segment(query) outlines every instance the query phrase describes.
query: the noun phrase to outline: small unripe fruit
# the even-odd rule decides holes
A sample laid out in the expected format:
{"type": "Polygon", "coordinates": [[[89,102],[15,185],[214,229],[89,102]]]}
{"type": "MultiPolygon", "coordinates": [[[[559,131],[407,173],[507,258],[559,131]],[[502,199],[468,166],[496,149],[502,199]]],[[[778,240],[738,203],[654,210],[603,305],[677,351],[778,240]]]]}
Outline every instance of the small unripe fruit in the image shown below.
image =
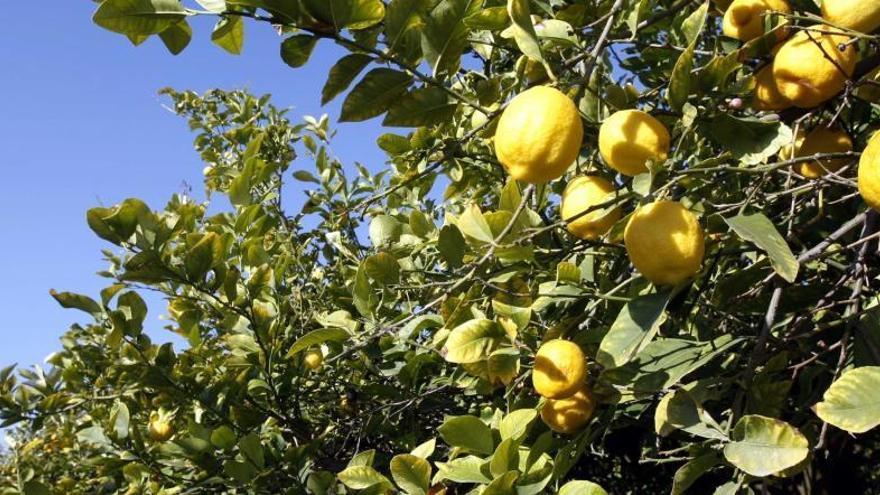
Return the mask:
{"type": "Polygon", "coordinates": [[[310,370],[314,371],[318,370],[322,366],[323,360],[323,356],[322,352],[318,349],[313,349],[308,351],[307,351],[304,357],[304,363],[306,367],[310,370]]]}
{"type": "Polygon", "coordinates": [[[161,417],[159,413],[155,411],[151,413],[148,427],[148,431],[150,439],[157,442],[164,442],[171,438],[174,432],[173,427],[169,421],[161,417]]]}

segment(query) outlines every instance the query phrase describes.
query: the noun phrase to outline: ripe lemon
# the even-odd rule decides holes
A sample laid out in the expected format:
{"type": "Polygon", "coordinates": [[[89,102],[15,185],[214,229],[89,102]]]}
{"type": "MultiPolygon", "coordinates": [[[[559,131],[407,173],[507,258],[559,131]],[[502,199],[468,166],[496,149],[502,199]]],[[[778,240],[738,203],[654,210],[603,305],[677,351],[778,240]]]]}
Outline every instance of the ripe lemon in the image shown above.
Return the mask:
{"type": "Polygon", "coordinates": [[[812,108],[838,94],[852,75],[857,61],[857,54],[853,45],[846,43],[851,39],[844,35],[827,33],[834,30],[826,26],[816,26],[807,31],[800,31],[783,44],[776,56],[773,65],[773,75],[780,93],[795,106],[802,108],[812,108]],[[841,44],[846,44],[843,53],[838,49],[841,44]]]}
{"type": "Polygon", "coordinates": [[[174,432],[173,427],[168,420],[160,415],[156,410],[150,413],[150,419],[148,425],[148,434],[150,439],[157,442],[164,442],[171,438],[174,432]]]}
{"type": "Polygon", "coordinates": [[[304,357],[304,363],[307,369],[314,371],[318,369],[322,366],[323,360],[323,353],[318,349],[312,349],[307,351],[304,357]]]}
{"type": "Polygon", "coordinates": [[[578,217],[576,216],[590,208],[607,202],[611,194],[615,192],[613,185],[605,179],[595,176],[582,176],[571,181],[563,192],[560,210],[562,219],[566,221],[573,217],[577,217],[567,224],[567,229],[574,235],[582,239],[596,239],[604,235],[619,219],[621,214],[618,206],[608,213],[602,208],[597,209],[578,217]]]}
{"type": "Polygon", "coordinates": [[[649,159],[659,163],[666,160],[670,146],[670,136],[668,131],[662,123],[647,113],[636,110],[623,110],[613,114],[602,123],[599,133],[599,146],[601,155],[608,165],[622,174],[630,176],[634,176],[648,171],[646,164],[649,159]]]}
{"type": "MultiPolygon", "coordinates": [[[[829,129],[825,127],[819,127],[806,135],[802,143],[795,152],[795,157],[807,157],[819,153],[847,152],[853,150],[853,141],[847,133],[839,129],[829,129]]],[[[811,162],[803,162],[795,165],[795,171],[805,177],[814,179],[826,175],[826,171],[835,172],[847,164],[848,159],[824,159],[811,162]]]]}
{"type": "Polygon", "coordinates": [[[765,16],[772,12],[779,12],[789,14],[793,11],[785,0],[734,0],[727,9],[723,19],[722,27],[724,35],[743,41],[750,41],[764,34],[765,16]]]}
{"type": "Polygon", "coordinates": [[[868,205],[875,210],[880,211],[880,132],[876,132],[869,140],[868,143],[861,156],[858,171],[858,185],[861,196],[868,205]]]}
{"type": "Polygon", "coordinates": [[[539,349],[536,355],[532,376],[534,389],[544,397],[552,399],[560,399],[572,396],[583,385],[586,374],[586,364],[585,357],[579,346],[572,342],[558,339],[545,342],[539,349]]]}
{"type": "Polygon", "coordinates": [[[776,81],[773,76],[772,63],[759,70],[755,77],[755,85],[753,102],[753,106],[756,110],[765,111],[776,111],[785,109],[791,106],[790,102],[779,92],[776,81]]]}
{"type": "Polygon", "coordinates": [[[573,433],[581,429],[591,418],[595,409],[595,402],[591,391],[585,383],[575,394],[567,398],[556,400],[548,399],[541,408],[540,415],[545,424],[557,432],[568,434],[573,433]]]}
{"type": "Polygon", "coordinates": [[[880,27],[880,0],[829,0],[821,2],[822,17],[832,24],[842,27],[865,33],[870,33],[880,27]]]}
{"type": "Polygon", "coordinates": [[[673,201],[657,201],[638,208],[631,217],[624,232],[624,241],[630,260],[643,276],[657,285],[675,285],[688,279],[699,271],[704,255],[704,234],[696,216],[687,210],[681,203],[673,201]]]}
{"type": "Polygon", "coordinates": [[[521,93],[512,99],[499,120],[495,136],[496,156],[511,176],[518,180],[535,184],[545,183],[560,177],[577,158],[583,136],[582,122],[573,101],[560,91],[546,86],[536,86],[521,93]]]}

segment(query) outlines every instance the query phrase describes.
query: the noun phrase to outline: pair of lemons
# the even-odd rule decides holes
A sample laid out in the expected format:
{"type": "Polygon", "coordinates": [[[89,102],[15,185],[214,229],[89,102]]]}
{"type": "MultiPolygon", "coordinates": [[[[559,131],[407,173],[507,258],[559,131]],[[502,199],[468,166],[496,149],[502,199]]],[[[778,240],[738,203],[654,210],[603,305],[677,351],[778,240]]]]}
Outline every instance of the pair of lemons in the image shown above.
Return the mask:
{"type": "MultiPolygon", "coordinates": [[[[583,127],[575,105],[564,93],[550,87],[538,86],[529,89],[513,98],[499,120],[495,140],[496,155],[513,178],[530,183],[545,183],[560,177],[577,158],[583,137],[583,127]]],[[[646,278],[659,285],[675,285],[691,277],[699,271],[704,253],[703,232],[696,217],[677,201],[658,201],[639,207],[628,222],[624,235],[625,246],[633,264],[646,278]]],[[[606,163],[621,174],[634,176],[648,171],[647,164],[651,161],[660,163],[666,160],[670,145],[670,134],[662,123],[647,113],[636,110],[624,110],[615,113],[604,121],[599,132],[599,151],[606,163]]],[[[582,176],[571,181],[562,195],[561,214],[572,234],[582,239],[595,239],[603,235],[620,219],[620,208],[601,208],[612,199],[616,190],[610,182],[598,176],[582,176]]]]}
{"type": "Polygon", "coordinates": [[[586,358],[578,345],[570,341],[555,339],[544,343],[537,352],[532,373],[533,387],[545,400],[540,412],[541,418],[552,430],[567,434],[573,433],[581,429],[591,418],[595,409],[595,401],[591,390],[585,381],[587,373],[586,358]]]}
{"type": "MultiPolygon", "coordinates": [[[[852,77],[858,57],[852,38],[846,35],[836,27],[869,33],[880,27],[880,0],[835,0],[822,3],[822,16],[829,25],[815,25],[800,31],[774,49],[774,61],[760,70],[755,77],[754,107],[759,110],[776,111],[791,107],[812,108],[828,100],[844,89],[847,81],[852,77]]],[[[734,0],[726,7],[722,27],[725,35],[747,42],[764,35],[765,18],[772,13],[791,14],[792,10],[786,0],[734,0]]],[[[781,20],[782,27],[778,32],[779,41],[783,41],[788,33],[786,18],[781,20]]]]}

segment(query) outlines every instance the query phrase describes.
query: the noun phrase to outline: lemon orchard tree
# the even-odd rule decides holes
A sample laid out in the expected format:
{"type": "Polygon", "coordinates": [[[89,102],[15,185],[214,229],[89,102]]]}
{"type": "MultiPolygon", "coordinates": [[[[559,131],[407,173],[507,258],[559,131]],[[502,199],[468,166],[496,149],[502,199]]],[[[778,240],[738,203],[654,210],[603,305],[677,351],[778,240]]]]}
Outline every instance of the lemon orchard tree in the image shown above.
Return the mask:
{"type": "Polygon", "coordinates": [[[241,51],[245,29],[277,29],[282,61],[294,68],[305,65],[317,43],[335,43],[348,51],[328,73],[321,99],[343,98],[340,122],[380,118],[389,129],[377,142],[389,161],[379,174],[333,159],[329,118],[294,123],[267,100],[238,92],[165,92],[196,133],[195,147],[204,161],[207,198],[228,197],[230,208],[217,214],[182,194],[160,209],[135,199],[87,212],[88,225],[108,246],[107,288],[94,297],[53,291],[59,304],[84,311],[94,321],[71,327],[46,366],[0,372],[0,415],[11,430],[2,468],[2,493],[319,493],[498,494],[719,493],[873,493],[880,489],[875,469],[880,419],[880,311],[876,293],[880,155],[877,121],[880,1],[831,1],[555,0],[103,0],[93,22],[138,44],[156,36],[175,54],[187,47],[192,16],[216,16],[212,41],[232,54],[241,51]],[[144,332],[144,290],[163,295],[169,330],[186,337],[187,348],[155,344],[144,332]],[[308,191],[301,211],[286,210],[290,181],[303,181],[308,191]]]}

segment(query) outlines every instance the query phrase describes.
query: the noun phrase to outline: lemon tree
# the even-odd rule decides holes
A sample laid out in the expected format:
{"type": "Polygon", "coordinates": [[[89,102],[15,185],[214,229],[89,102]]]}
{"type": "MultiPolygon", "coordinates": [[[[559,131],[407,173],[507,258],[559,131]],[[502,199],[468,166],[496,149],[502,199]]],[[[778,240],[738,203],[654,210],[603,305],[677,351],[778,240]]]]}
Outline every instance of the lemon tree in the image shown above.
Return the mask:
{"type": "Polygon", "coordinates": [[[248,48],[277,51],[291,71],[309,63],[317,44],[334,44],[345,50],[322,83],[322,103],[340,99],[340,115],[302,118],[282,109],[285,95],[257,96],[239,91],[163,91],[167,105],[189,122],[204,169],[204,202],[176,193],[162,206],[132,198],[86,212],[84,224],[106,243],[105,289],[89,296],[54,290],[50,296],[79,315],[44,366],[0,369],[0,415],[8,437],[0,468],[1,493],[503,494],[584,493],[874,493],[880,486],[876,471],[880,316],[877,294],[880,184],[877,1],[750,0],[102,0],[95,3],[94,23],[134,43],[162,43],[175,55],[192,43],[192,18],[215,19],[211,42],[234,55],[248,42],[250,29],[276,30],[280,45],[248,48]],[[388,159],[378,172],[334,158],[333,136],[353,122],[377,119],[388,129],[376,142],[388,159]],[[158,315],[186,345],[165,344],[143,328],[158,315]],[[164,304],[148,308],[143,293],[160,295],[164,304]]]}

